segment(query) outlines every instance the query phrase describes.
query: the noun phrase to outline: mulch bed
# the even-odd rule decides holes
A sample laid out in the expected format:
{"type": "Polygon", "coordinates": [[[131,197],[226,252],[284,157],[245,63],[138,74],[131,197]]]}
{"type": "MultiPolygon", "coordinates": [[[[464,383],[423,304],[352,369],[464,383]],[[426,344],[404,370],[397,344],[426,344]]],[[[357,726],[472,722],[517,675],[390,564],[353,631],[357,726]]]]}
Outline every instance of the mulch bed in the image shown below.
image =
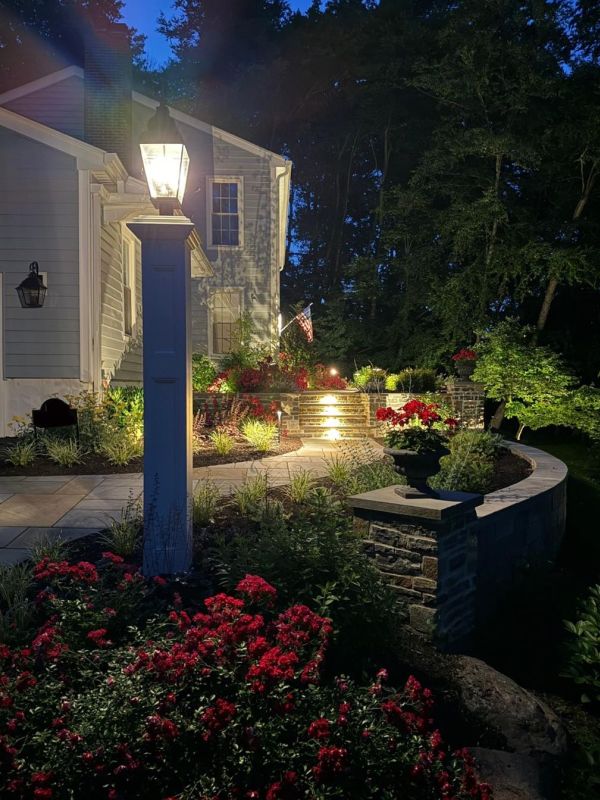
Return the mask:
{"type": "MultiPolygon", "coordinates": [[[[118,466],[111,464],[102,455],[88,454],[82,463],[69,468],[58,465],[41,455],[28,467],[17,467],[3,461],[0,462],[0,476],[24,476],[28,477],[43,476],[105,475],[110,474],[139,473],[143,471],[143,458],[134,459],[125,466],[118,466]]],[[[265,453],[257,451],[245,442],[237,442],[235,448],[226,456],[220,455],[211,447],[194,456],[193,467],[200,467],[261,459],[266,457],[293,452],[301,447],[302,443],[298,437],[283,437],[280,444],[273,450],[265,453]]],[[[15,442],[14,438],[0,438],[0,452],[15,442]]]]}
{"type": "Polygon", "coordinates": [[[507,450],[500,455],[496,462],[491,486],[488,492],[492,492],[510,486],[523,480],[531,474],[532,470],[531,464],[525,459],[507,450]]]}

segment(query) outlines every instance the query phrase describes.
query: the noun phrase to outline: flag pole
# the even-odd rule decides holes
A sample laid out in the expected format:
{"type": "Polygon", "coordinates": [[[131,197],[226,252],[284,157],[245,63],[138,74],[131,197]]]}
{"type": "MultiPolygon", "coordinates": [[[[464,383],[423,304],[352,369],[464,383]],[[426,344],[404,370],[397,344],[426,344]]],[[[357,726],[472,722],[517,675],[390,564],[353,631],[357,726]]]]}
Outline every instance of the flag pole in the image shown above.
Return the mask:
{"type": "MultiPolygon", "coordinates": [[[[291,321],[287,323],[284,327],[280,329],[279,334],[280,338],[282,336],[281,335],[289,326],[295,322],[298,316],[298,314],[294,316],[291,321]]],[[[308,308],[312,307],[313,303],[311,301],[306,308],[308,308]]]]}

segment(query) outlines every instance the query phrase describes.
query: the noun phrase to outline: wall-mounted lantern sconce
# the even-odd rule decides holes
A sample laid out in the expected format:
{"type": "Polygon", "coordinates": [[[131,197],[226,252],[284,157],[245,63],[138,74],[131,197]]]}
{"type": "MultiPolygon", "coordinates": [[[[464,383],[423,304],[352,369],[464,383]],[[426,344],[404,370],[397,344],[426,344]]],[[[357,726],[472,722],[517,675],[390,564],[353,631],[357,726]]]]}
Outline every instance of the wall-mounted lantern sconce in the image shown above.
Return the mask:
{"type": "Polygon", "coordinates": [[[43,307],[47,291],[47,287],[44,285],[43,278],[39,274],[38,262],[34,261],[29,264],[29,274],[16,289],[22,308],[39,308],[43,307]]]}
{"type": "Polygon", "coordinates": [[[145,174],[153,204],[159,209],[160,214],[171,214],[180,207],[183,199],[189,166],[189,157],[182,137],[165,104],[161,102],[148,124],[139,141],[145,174]]]}

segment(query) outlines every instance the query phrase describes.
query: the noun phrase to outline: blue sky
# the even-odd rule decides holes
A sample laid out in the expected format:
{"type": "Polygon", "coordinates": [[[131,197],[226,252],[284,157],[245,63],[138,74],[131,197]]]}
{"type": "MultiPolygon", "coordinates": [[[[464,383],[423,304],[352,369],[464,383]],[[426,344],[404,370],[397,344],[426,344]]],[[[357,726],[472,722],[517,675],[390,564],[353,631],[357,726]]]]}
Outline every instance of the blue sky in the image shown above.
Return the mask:
{"type": "MultiPolygon", "coordinates": [[[[170,55],[170,49],[165,39],[156,30],[156,20],[162,10],[168,15],[171,4],[168,0],[125,0],[123,14],[125,21],[147,36],[146,47],[152,66],[159,66],[166,62],[170,55]]],[[[291,8],[304,11],[309,7],[311,0],[289,0],[291,8]]]]}

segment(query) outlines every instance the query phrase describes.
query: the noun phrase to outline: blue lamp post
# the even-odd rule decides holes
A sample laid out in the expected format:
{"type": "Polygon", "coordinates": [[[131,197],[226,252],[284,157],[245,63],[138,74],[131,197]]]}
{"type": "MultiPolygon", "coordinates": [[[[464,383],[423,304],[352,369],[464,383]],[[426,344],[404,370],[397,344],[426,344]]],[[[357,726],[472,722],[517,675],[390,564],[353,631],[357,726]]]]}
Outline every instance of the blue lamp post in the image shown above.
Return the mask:
{"type": "Polygon", "coordinates": [[[195,235],[194,223],[182,215],[169,215],[179,207],[184,193],[189,161],[185,145],[166,107],[162,103],[139,142],[152,201],[159,210],[160,216],[139,217],[127,225],[142,242],[142,288],[144,339],[143,348],[144,414],[144,536],[143,570],[145,575],[185,573],[190,568],[192,559],[192,484],[191,333],[190,312],[191,250],[195,235]]]}

